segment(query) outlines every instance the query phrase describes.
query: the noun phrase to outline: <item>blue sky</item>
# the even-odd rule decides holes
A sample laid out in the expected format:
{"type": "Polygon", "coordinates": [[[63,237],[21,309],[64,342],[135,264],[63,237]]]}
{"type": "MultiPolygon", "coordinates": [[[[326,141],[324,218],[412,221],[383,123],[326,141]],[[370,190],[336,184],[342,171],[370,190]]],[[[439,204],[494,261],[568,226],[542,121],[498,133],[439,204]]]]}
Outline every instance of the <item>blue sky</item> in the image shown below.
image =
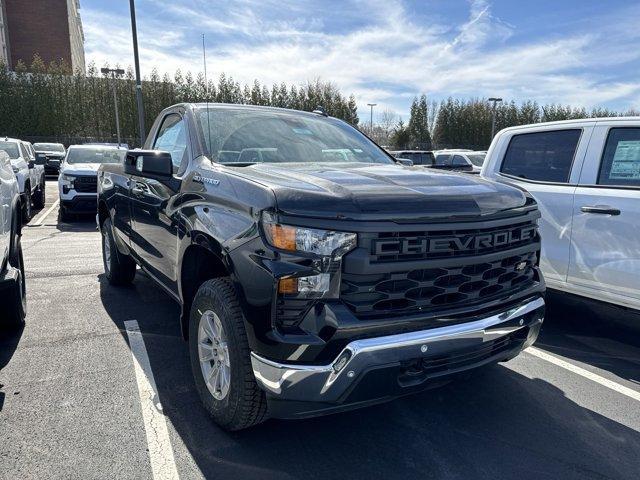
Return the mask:
{"type": "MultiPolygon", "coordinates": [[[[136,0],[142,72],[147,75],[154,66],[161,72],[190,71],[196,73],[202,70],[201,35],[206,34],[209,78],[223,72],[242,82],[287,83],[300,84],[318,77],[336,83],[345,94],[355,93],[362,118],[369,102],[378,103],[377,113],[387,110],[406,116],[412,97],[423,92],[436,101],[451,96],[463,98],[497,96],[518,101],[530,99],[543,103],[558,103],[589,107],[606,107],[622,110],[640,107],[640,28],[640,2],[576,0],[493,0],[415,0],[136,0]]],[[[88,61],[128,66],[133,64],[128,0],[80,0],[88,61]]]]}

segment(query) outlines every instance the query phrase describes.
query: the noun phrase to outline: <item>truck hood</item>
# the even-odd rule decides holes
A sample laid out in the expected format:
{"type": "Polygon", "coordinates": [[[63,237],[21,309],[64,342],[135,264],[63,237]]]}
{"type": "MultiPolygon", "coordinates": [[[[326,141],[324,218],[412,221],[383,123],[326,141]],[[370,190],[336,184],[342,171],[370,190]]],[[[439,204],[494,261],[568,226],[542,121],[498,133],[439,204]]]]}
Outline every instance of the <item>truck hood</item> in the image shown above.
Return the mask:
{"type": "Polygon", "coordinates": [[[86,175],[88,176],[93,175],[97,175],[98,168],[102,165],[99,163],[79,163],[77,164],[65,164],[60,172],[69,175],[86,175]]]}
{"type": "Polygon", "coordinates": [[[315,164],[304,163],[270,164],[265,163],[236,168],[239,174],[271,188],[275,194],[278,211],[286,214],[326,218],[359,219],[371,218],[397,220],[411,220],[427,218],[475,217],[494,214],[500,211],[520,207],[526,203],[526,194],[522,191],[510,186],[483,179],[478,176],[435,171],[417,167],[347,163],[315,164]]]}

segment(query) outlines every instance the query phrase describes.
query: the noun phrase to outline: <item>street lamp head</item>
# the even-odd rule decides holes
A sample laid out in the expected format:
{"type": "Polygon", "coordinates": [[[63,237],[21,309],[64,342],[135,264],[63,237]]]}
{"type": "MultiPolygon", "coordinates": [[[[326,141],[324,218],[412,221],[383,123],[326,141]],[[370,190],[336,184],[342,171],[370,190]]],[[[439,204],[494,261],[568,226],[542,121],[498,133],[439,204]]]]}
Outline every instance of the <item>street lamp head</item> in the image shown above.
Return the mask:
{"type": "Polygon", "coordinates": [[[503,100],[502,98],[492,97],[487,100],[489,101],[498,102],[502,102],[503,100]]]}
{"type": "Polygon", "coordinates": [[[377,106],[377,104],[375,103],[368,103],[367,106],[374,107],[372,106],[377,106]]]}

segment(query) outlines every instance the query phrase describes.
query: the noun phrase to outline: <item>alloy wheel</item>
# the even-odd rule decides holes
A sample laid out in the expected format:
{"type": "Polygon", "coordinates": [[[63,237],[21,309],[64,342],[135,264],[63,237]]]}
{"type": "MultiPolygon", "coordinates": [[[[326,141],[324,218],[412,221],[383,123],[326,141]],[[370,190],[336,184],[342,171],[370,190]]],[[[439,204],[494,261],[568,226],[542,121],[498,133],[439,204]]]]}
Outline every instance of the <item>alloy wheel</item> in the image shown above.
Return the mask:
{"type": "Polygon", "coordinates": [[[225,333],[221,321],[217,314],[210,310],[207,310],[201,315],[198,332],[198,354],[203,377],[208,389],[215,399],[220,400],[224,399],[228,395],[230,384],[230,363],[228,346],[225,333]]]}

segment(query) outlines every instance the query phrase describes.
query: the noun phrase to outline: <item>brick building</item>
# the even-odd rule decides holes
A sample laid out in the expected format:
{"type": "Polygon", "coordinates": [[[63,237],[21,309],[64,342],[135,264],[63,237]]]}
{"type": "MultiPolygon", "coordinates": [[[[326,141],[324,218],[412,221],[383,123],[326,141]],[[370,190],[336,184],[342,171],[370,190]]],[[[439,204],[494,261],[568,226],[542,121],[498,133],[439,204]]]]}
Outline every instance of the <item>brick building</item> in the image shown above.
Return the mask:
{"type": "MultiPolygon", "coordinates": [[[[79,11],[80,7],[79,0],[0,0],[0,34],[3,38],[0,42],[0,48],[4,47],[5,55],[5,62],[13,69],[20,59],[28,66],[32,61],[34,54],[38,54],[46,64],[52,61],[58,61],[62,59],[75,70],[85,70],[84,44],[84,36],[79,11]]],[[[0,52],[0,60],[4,59],[0,52]]]]}

